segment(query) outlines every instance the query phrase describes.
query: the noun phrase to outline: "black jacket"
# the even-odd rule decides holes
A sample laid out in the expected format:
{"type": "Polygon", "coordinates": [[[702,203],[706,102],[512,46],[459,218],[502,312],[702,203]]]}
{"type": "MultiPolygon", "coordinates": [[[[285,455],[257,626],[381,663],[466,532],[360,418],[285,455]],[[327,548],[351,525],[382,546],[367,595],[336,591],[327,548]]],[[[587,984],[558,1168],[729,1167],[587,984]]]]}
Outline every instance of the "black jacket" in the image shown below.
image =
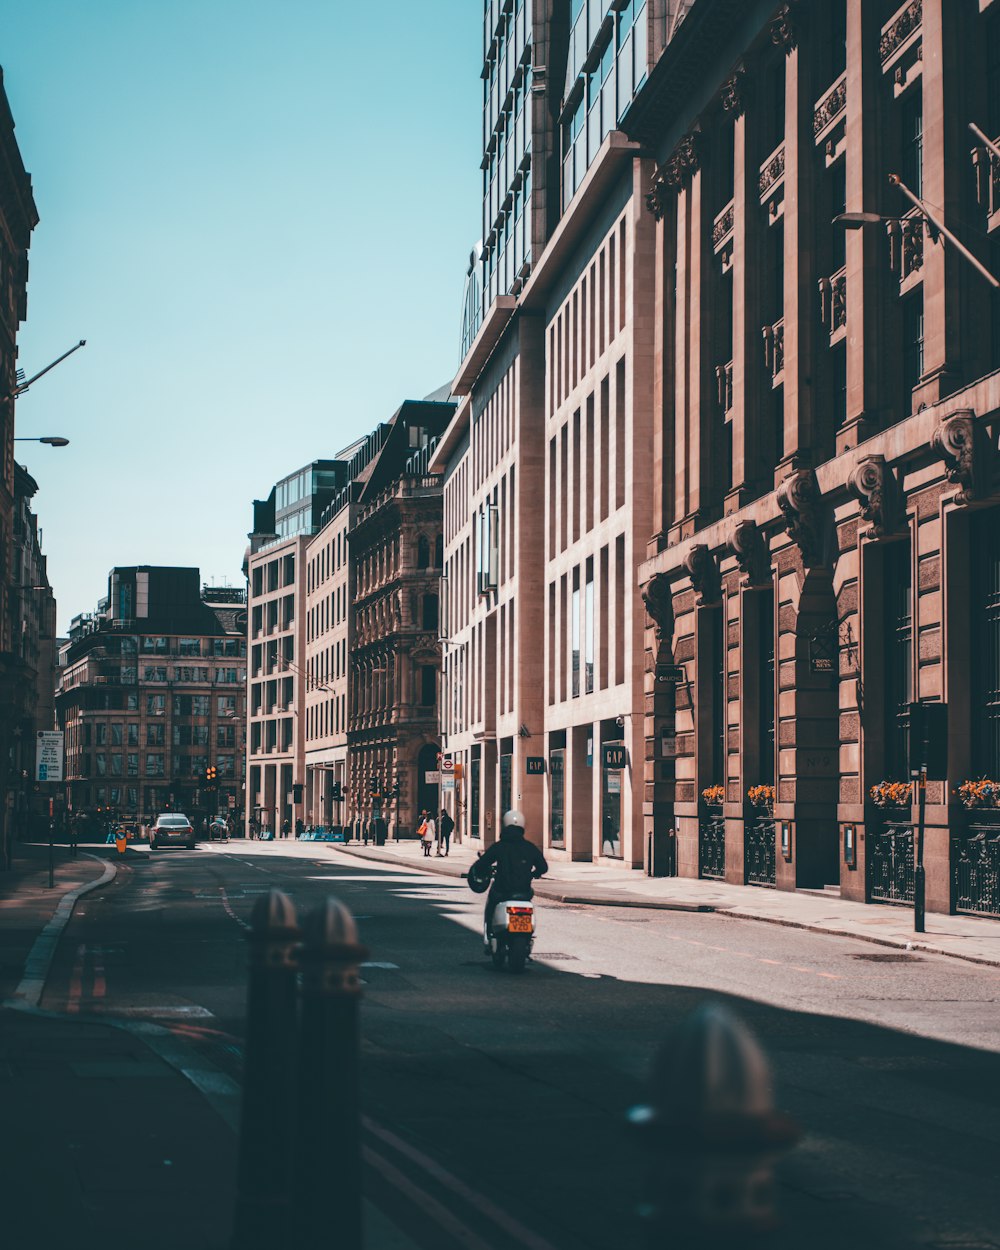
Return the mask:
{"type": "Polygon", "coordinates": [[[501,832],[499,840],[484,853],[475,863],[474,870],[477,876],[484,877],[496,866],[491,891],[494,896],[503,895],[511,897],[525,893],[530,898],[533,880],[544,875],[549,868],[539,848],[525,838],[523,830],[515,828],[507,828],[501,832]]]}

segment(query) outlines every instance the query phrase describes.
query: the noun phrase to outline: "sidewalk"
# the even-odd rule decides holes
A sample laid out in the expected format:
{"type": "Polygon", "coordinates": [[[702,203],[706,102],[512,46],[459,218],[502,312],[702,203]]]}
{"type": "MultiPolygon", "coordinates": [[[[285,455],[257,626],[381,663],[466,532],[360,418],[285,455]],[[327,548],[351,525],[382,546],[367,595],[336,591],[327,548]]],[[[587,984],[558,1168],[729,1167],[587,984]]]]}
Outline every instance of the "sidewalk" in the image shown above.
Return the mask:
{"type": "MultiPolygon", "coordinates": [[[[942,954],[978,963],[1000,966],[1000,920],[927,912],[925,934],[914,934],[912,907],[864,904],[843,900],[833,894],[783,891],[686,878],[651,878],[625,867],[559,861],[550,863],[549,875],[535,886],[537,895],[563,902],[606,906],[655,908],[683,911],[716,911],[729,916],[794,927],[891,946],[942,954]]],[[[477,844],[453,845],[450,857],[424,859],[417,840],[390,843],[380,848],[355,843],[319,845],[345,855],[402,865],[415,870],[460,877],[482,848],[477,844]]],[[[315,853],[320,846],[308,843],[315,853]]]]}

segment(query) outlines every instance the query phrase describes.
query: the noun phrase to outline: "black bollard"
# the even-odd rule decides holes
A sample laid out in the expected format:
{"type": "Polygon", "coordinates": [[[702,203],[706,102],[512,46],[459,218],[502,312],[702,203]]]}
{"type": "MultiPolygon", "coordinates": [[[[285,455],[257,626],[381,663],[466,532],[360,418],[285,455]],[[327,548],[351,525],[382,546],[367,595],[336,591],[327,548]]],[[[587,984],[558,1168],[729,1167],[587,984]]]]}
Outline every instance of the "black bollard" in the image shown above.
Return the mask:
{"type": "Polygon", "coordinates": [[[363,1243],[362,1208],[362,1176],[358,1082],[358,1012],[361,995],[359,966],[369,953],[359,944],[356,924],[348,908],[334,898],[329,898],[304,920],[301,956],[302,1000],[298,1078],[297,1151],[294,1184],[298,1245],[317,1246],[333,1241],[338,1250],[361,1250],[363,1243]]]}
{"type": "Polygon", "coordinates": [[[722,1007],[710,1004],[701,1008],[678,1028],[654,1059],[650,1104],[631,1109],[628,1120],[652,1155],[646,1199],[640,1212],[646,1222],[649,1250],[731,1250],[735,1246],[762,1246],[777,1226],[774,1198],[773,1164],[779,1154],[797,1141],[800,1133],[793,1121],[774,1110],[770,1065],[758,1044],[742,1023],[722,1007]]]}
{"type": "Polygon", "coordinates": [[[254,905],[251,920],[246,1038],[236,1206],[232,1250],[270,1250],[286,1243],[290,1208],[295,1073],[297,944],[299,937],[294,906],[286,895],[274,888],[254,905]]]}

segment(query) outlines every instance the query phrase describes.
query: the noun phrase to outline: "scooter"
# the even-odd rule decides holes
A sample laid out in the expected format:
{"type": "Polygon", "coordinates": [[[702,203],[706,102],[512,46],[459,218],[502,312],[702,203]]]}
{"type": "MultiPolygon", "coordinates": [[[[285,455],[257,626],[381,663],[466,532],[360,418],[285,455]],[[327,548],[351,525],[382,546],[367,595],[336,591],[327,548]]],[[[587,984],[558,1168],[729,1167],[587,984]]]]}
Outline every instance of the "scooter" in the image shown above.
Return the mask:
{"type": "Polygon", "coordinates": [[[502,969],[506,961],[509,972],[518,973],[523,971],[532,948],[535,930],[534,904],[529,900],[510,899],[498,901],[485,932],[485,939],[494,968],[502,969]]]}

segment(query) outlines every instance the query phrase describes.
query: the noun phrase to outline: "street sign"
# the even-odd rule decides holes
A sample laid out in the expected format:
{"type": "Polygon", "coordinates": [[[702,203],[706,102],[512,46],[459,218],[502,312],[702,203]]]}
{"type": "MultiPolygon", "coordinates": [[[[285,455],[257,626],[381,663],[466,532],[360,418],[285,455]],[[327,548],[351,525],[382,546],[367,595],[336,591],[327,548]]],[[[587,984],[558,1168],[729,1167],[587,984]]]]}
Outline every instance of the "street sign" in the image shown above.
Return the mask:
{"type": "Polygon", "coordinates": [[[609,771],[606,780],[606,793],[610,795],[614,794],[617,795],[622,793],[621,773],[618,771],[609,771]]]}
{"type": "Polygon", "coordinates": [[[36,741],[36,780],[40,782],[61,782],[63,778],[64,733],[60,731],[38,731],[36,741]]]}
{"type": "Polygon", "coordinates": [[[235,809],[236,805],[236,795],[228,795],[228,807],[231,809],[235,809]]]}
{"type": "Polygon", "coordinates": [[[440,757],[440,770],[442,774],[454,774],[454,757],[450,754],[445,754],[440,757]]]}
{"type": "Polygon", "coordinates": [[[627,751],[624,743],[608,743],[603,745],[603,761],[605,769],[618,770],[626,768],[627,764],[627,751]]]}
{"type": "Polygon", "coordinates": [[[455,779],[453,775],[447,775],[447,774],[442,777],[442,788],[444,792],[455,791],[455,779]]]}
{"type": "Polygon", "coordinates": [[[425,783],[428,785],[439,785],[441,781],[441,772],[434,770],[436,771],[425,771],[425,783]]]}
{"type": "Polygon", "coordinates": [[[546,762],[544,757],[526,757],[526,769],[527,775],[544,775],[546,771],[546,762]]]}

